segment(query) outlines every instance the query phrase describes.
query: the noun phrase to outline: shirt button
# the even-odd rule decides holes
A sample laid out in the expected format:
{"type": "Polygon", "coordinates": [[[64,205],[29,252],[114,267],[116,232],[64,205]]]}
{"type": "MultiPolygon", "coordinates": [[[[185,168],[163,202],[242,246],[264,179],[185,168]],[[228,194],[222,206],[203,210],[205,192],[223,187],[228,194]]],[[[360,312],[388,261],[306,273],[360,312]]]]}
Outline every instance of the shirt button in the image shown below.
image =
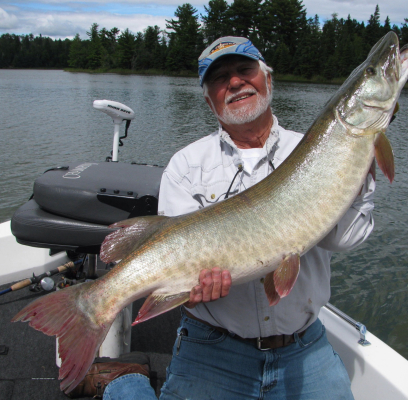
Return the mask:
{"type": "Polygon", "coordinates": [[[264,280],[266,279],[262,278],[261,277],[260,281],[263,285],[264,284],[264,280]]]}
{"type": "Polygon", "coordinates": [[[211,194],[211,199],[215,199],[215,194],[211,194]]]}
{"type": "Polygon", "coordinates": [[[270,318],[271,317],[267,316],[264,318],[264,321],[268,321],[270,318]]]}

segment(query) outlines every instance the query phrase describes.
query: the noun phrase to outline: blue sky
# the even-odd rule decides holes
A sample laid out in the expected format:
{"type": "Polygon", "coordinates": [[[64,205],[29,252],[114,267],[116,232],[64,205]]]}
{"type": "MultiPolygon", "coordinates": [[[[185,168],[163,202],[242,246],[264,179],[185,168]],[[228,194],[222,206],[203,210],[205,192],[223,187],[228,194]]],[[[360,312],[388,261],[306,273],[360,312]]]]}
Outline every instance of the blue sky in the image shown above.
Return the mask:
{"type": "MultiPolygon", "coordinates": [[[[72,0],[40,0],[36,1],[18,0],[0,0],[0,34],[6,33],[25,34],[31,33],[56,38],[74,37],[77,32],[82,38],[86,38],[86,32],[94,22],[108,30],[116,26],[121,30],[128,28],[134,33],[145,30],[147,26],[158,25],[161,29],[165,29],[166,19],[174,18],[174,13],[178,6],[186,2],[192,4],[199,12],[205,14],[204,5],[208,5],[208,1],[195,0],[187,1],[165,0],[122,0],[116,1],[90,0],[86,1],[72,0]]],[[[392,24],[400,25],[408,15],[408,0],[395,0],[391,1],[367,0],[302,0],[309,18],[317,14],[322,22],[331,18],[332,13],[337,13],[339,17],[347,18],[349,13],[354,20],[367,21],[373,13],[377,4],[380,8],[380,14],[382,23],[388,15],[392,24]]],[[[230,4],[233,0],[227,0],[230,4]]]]}

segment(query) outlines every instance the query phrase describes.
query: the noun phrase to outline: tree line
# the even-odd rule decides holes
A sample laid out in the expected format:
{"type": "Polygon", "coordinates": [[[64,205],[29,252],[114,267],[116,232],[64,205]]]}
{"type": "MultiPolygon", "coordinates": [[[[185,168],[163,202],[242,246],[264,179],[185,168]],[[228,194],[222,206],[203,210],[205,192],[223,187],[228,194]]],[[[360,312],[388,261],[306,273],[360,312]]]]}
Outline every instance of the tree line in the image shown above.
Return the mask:
{"type": "Polygon", "coordinates": [[[349,16],[345,19],[333,14],[331,19],[320,24],[318,14],[313,18],[307,18],[305,8],[301,0],[234,0],[230,5],[224,0],[210,0],[203,16],[189,2],[177,7],[174,19],[166,20],[166,29],[162,30],[157,26],[150,26],[142,32],[133,33],[128,29],[121,31],[117,28],[106,30],[94,22],[87,33],[87,38],[81,38],[78,33],[74,39],[56,40],[43,36],[4,34],[0,37],[0,68],[71,68],[89,70],[122,70],[167,72],[174,73],[196,73],[198,57],[205,47],[220,36],[247,36],[263,54],[268,64],[279,74],[290,74],[308,78],[319,76],[329,79],[348,76],[352,70],[364,60],[372,46],[385,34],[392,30],[399,36],[401,46],[408,42],[408,17],[399,25],[391,25],[388,17],[382,23],[378,4],[367,22],[359,22],[349,16]]]}

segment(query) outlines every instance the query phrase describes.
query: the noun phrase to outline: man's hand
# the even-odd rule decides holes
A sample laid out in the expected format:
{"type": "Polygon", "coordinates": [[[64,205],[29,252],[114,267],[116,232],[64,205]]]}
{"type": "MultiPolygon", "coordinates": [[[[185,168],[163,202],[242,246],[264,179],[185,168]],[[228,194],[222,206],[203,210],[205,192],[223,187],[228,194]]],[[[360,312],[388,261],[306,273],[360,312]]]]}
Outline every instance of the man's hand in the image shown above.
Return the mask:
{"type": "Polygon", "coordinates": [[[211,269],[213,270],[205,269],[200,272],[199,279],[200,284],[194,287],[190,293],[190,300],[184,305],[188,308],[194,308],[199,303],[213,301],[228,295],[232,283],[231,276],[228,270],[221,271],[220,267],[215,267],[211,269]]]}

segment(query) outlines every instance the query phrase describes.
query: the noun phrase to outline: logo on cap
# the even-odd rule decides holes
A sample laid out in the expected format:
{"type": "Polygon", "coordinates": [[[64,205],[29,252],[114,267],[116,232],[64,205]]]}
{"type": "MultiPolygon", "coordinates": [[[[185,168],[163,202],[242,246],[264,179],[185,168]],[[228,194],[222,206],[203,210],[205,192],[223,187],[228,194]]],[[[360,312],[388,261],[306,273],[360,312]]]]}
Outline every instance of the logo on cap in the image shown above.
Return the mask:
{"type": "Polygon", "coordinates": [[[209,54],[210,55],[216,52],[225,48],[227,48],[236,45],[236,43],[232,42],[222,42],[218,44],[212,49],[211,50],[209,54]]]}

